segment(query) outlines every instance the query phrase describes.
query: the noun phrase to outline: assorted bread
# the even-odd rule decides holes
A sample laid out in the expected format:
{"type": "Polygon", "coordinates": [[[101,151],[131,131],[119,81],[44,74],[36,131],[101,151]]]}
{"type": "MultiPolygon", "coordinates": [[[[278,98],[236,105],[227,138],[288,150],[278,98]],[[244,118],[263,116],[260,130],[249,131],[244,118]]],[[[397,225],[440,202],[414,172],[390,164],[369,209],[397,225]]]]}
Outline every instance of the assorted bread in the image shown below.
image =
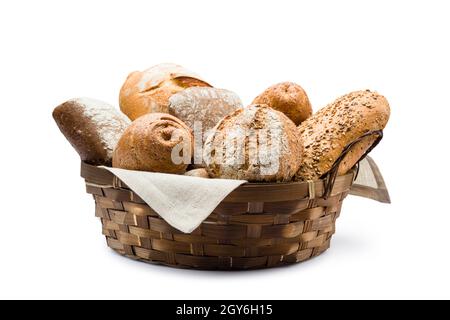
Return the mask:
{"type": "MultiPolygon", "coordinates": [[[[119,103],[122,112],[105,102],[86,98],[68,100],[54,109],[53,116],[59,128],[78,153],[82,161],[95,165],[103,165],[132,170],[179,174],[193,177],[208,178],[240,179],[252,182],[280,182],[316,180],[326,176],[348,145],[367,133],[384,129],[389,119],[390,107],[385,97],[369,90],[350,92],[313,114],[309,98],[301,86],[290,82],[279,83],[268,88],[254,99],[251,105],[244,107],[238,95],[229,90],[213,88],[193,72],[174,64],[161,64],[140,72],[134,72],[129,75],[120,92],[119,103]]],[[[379,138],[374,134],[366,137],[352,146],[340,163],[337,174],[342,175],[351,170],[379,138]]]]}

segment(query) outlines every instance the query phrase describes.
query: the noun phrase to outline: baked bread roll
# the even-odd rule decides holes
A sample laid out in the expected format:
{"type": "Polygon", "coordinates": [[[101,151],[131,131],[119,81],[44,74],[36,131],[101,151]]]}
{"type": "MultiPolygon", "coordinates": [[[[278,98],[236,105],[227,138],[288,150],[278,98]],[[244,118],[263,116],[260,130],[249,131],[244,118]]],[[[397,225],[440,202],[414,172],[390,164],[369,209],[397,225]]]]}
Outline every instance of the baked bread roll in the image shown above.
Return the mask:
{"type": "Polygon", "coordinates": [[[193,139],[191,131],[182,121],[168,114],[160,113],[151,113],[143,116],[132,122],[121,137],[113,154],[113,167],[134,170],[156,172],[180,174],[184,173],[192,157],[193,139]]]}
{"type": "Polygon", "coordinates": [[[297,126],[312,115],[312,108],[310,102],[306,93],[301,86],[291,82],[283,82],[272,86],[267,89],[257,97],[254,99],[253,104],[267,104],[272,108],[281,112],[288,116],[297,126]]]}
{"type": "MultiPolygon", "coordinates": [[[[368,90],[352,92],[339,98],[319,111],[300,125],[299,128],[304,146],[304,153],[300,168],[295,177],[299,180],[313,180],[318,179],[329,171],[346,146],[368,132],[384,129],[390,116],[390,107],[385,97],[377,93],[368,90]]],[[[338,174],[344,174],[354,166],[376,140],[376,136],[368,136],[356,144],[344,158],[338,170],[338,174]]]]}
{"type": "Polygon", "coordinates": [[[170,96],[187,88],[196,86],[207,87],[211,86],[194,73],[178,65],[168,63],[154,66],[142,72],[137,71],[130,74],[121,88],[119,99],[120,108],[132,121],[143,115],[149,113],[168,113],[168,101],[170,96]]]}
{"type": "Polygon", "coordinates": [[[207,138],[204,147],[204,159],[209,176],[216,178],[241,179],[256,182],[289,181],[297,171],[301,163],[302,145],[298,130],[294,123],[282,113],[272,109],[266,105],[252,105],[242,109],[239,109],[222,119],[207,138]]]}
{"type": "Polygon", "coordinates": [[[200,122],[203,132],[207,132],[213,128],[223,117],[232,112],[243,107],[242,103],[238,95],[231,91],[222,89],[203,87],[193,87],[184,90],[171,96],[169,99],[169,112],[183,121],[192,129],[194,129],[194,122],[200,122]]]}
{"type": "Polygon", "coordinates": [[[204,178],[209,178],[209,175],[205,168],[200,168],[198,169],[194,169],[186,172],[184,175],[189,176],[204,178]]]}
{"type": "Polygon", "coordinates": [[[111,165],[112,153],[121,135],[130,124],[130,120],[118,110],[112,106],[104,102],[98,100],[87,98],[78,98],[67,101],[55,108],[53,112],[53,117],[57,124],[60,130],[75,149],[80,156],[81,160],[94,165],[111,165]]]}

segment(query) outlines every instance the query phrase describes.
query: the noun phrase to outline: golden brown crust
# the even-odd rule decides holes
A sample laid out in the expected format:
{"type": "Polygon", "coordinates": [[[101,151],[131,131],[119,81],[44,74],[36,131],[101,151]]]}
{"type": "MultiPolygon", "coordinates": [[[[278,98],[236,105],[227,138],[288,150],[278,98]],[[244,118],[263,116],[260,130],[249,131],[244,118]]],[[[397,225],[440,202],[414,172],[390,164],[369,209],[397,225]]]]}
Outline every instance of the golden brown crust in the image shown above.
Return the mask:
{"type": "Polygon", "coordinates": [[[298,169],[301,161],[302,147],[298,130],[294,123],[282,113],[272,109],[266,105],[252,105],[245,108],[239,109],[222,119],[207,138],[204,148],[204,159],[209,176],[216,178],[241,179],[256,182],[290,181],[298,169]],[[252,140],[251,137],[257,137],[252,140]]]}
{"type": "Polygon", "coordinates": [[[124,133],[118,143],[113,155],[113,167],[133,170],[168,173],[180,174],[184,173],[187,167],[192,155],[193,138],[190,129],[180,120],[168,114],[158,113],[145,115],[134,121],[124,133]],[[188,150],[187,154],[183,154],[188,160],[181,163],[174,163],[172,159],[172,152],[174,148],[180,149],[184,146],[183,151],[188,150]]]}
{"type": "Polygon", "coordinates": [[[375,134],[371,136],[367,136],[353,146],[352,147],[347,154],[342,160],[339,166],[337,176],[346,174],[360,159],[378,138],[375,134]]]}
{"type": "Polygon", "coordinates": [[[111,165],[112,153],[120,137],[130,123],[129,119],[118,110],[106,103],[98,100],[83,98],[79,98],[69,100],[55,108],[52,115],[60,130],[78,153],[82,160],[94,165],[111,165]]]}
{"type": "Polygon", "coordinates": [[[281,112],[288,116],[297,126],[312,115],[312,108],[310,102],[306,93],[302,87],[292,82],[284,82],[282,83],[276,84],[270,87],[254,99],[253,104],[267,104],[272,108],[281,112]]]}
{"type": "Polygon", "coordinates": [[[119,103],[121,109],[132,121],[143,115],[149,113],[168,113],[168,101],[170,96],[187,88],[196,86],[207,87],[211,85],[200,79],[197,75],[182,67],[174,64],[161,64],[152,67],[142,72],[136,71],[131,73],[127,78],[121,89],[119,97],[119,103]]]}
{"type": "MultiPolygon", "coordinates": [[[[369,131],[382,130],[387,124],[390,114],[390,107],[385,97],[377,93],[367,90],[353,92],[343,96],[325,107],[301,124],[299,128],[304,146],[304,151],[302,163],[296,176],[296,180],[316,180],[329,171],[346,146],[369,131]]],[[[376,139],[369,137],[356,144],[345,158],[339,169],[340,174],[346,173],[360,158],[376,139]]]]}

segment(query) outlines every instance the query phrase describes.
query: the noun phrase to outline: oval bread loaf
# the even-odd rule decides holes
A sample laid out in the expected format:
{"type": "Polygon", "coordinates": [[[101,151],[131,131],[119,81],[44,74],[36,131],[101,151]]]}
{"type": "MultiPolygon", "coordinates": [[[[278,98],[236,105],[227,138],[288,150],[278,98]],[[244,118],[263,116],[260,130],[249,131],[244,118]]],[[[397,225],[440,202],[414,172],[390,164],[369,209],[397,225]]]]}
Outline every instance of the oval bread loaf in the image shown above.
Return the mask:
{"type": "Polygon", "coordinates": [[[211,177],[216,178],[241,179],[255,182],[290,181],[298,169],[300,164],[302,147],[298,130],[294,123],[282,113],[272,109],[266,105],[252,105],[242,109],[239,109],[222,119],[207,138],[204,147],[204,158],[206,169],[211,177]]]}
{"type": "MultiPolygon", "coordinates": [[[[296,180],[316,180],[329,171],[346,146],[369,131],[384,130],[390,115],[390,107],[385,97],[377,93],[368,90],[353,92],[339,98],[319,111],[300,125],[299,129],[304,146],[304,152],[301,165],[296,175],[296,180]]],[[[344,174],[354,166],[376,140],[376,136],[368,136],[356,144],[344,158],[338,170],[338,174],[344,174]]]]}
{"type": "Polygon", "coordinates": [[[175,64],[167,63],[154,66],[142,72],[136,71],[131,73],[127,78],[121,89],[119,97],[119,103],[121,109],[132,121],[143,115],[149,113],[168,113],[168,101],[170,96],[187,88],[196,86],[205,87],[211,86],[203,80],[197,75],[181,66],[175,64]]]}
{"type": "Polygon", "coordinates": [[[69,100],[55,108],[53,112],[53,117],[57,124],[60,130],[78,153],[82,161],[95,165],[111,165],[112,155],[114,149],[123,132],[131,123],[129,119],[116,108],[102,101],[88,98],[78,98],[69,100]]]}
{"type": "Polygon", "coordinates": [[[184,173],[191,160],[193,149],[193,139],[191,131],[182,121],[168,114],[160,113],[154,113],[145,115],[132,122],[120,139],[114,152],[112,163],[114,167],[132,170],[179,174],[184,173]],[[178,159],[173,159],[175,154],[178,159]]]}

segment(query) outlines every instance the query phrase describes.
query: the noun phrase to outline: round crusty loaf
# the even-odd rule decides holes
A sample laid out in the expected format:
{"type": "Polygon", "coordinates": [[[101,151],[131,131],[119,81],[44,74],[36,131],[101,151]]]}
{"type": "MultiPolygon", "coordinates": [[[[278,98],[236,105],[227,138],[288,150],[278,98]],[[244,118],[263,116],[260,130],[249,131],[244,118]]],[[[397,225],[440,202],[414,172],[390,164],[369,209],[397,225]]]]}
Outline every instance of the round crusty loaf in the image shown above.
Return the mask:
{"type": "Polygon", "coordinates": [[[237,110],[221,120],[208,137],[204,146],[204,160],[210,177],[219,178],[240,179],[257,182],[269,181],[290,181],[297,171],[301,160],[302,146],[299,133],[294,123],[282,113],[272,109],[266,105],[253,105],[237,110]]]}
{"type": "Polygon", "coordinates": [[[113,167],[134,170],[156,172],[180,174],[184,173],[191,159],[192,155],[193,138],[190,129],[180,120],[168,114],[160,113],[155,113],[142,116],[136,120],[129,126],[120,139],[114,152],[113,157],[113,167]],[[173,158],[174,153],[177,159],[173,158]]]}
{"type": "Polygon", "coordinates": [[[204,87],[191,87],[173,95],[169,99],[169,112],[183,121],[191,128],[194,129],[194,123],[201,123],[202,131],[206,133],[214,127],[223,117],[232,112],[243,107],[242,103],[238,95],[231,91],[223,89],[204,87]]]}
{"type": "Polygon", "coordinates": [[[195,169],[187,171],[184,175],[188,176],[204,178],[209,178],[209,175],[205,168],[199,168],[197,169],[195,169]]]}
{"type": "Polygon", "coordinates": [[[57,124],[60,130],[75,149],[80,156],[81,160],[94,165],[111,165],[112,153],[121,135],[130,124],[130,120],[118,110],[112,106],[102,101],[88,98],[77,98],[69,100],[55,108],[53,112],[53,117],[57,124]]]}
{"type": "Polygon", "coordinates": [[[310,102],[306,93],[300,85],[290,82],[284,82],[282,83],[276,84],[268,88],[262,93],[254,99],[253,104],[266,104],[272,108],[281,112],[288,116],[297,126],[312,115],[312,108],[310,102]]]}
{"type": "MultiPolygon", "coordinates": [[[[300,125],[299,129],[304,145],[304,153],[300,168],[295,177],[299,180],[316,180],[329,171],[346,146],[368,132],[384,129],[390,116],[390,107],[385,97],[377,93],[367,90],[353,92],[339,98],[319,111],[300,125]]],[[[343,160],[337,174],[344,174],[354,166],[376,140],[376,136],[368,136],[354,146],[343,160]]]]}
{"type": "Polygon", "coordinates": [[[199,86],[204,87],[209,87],[211,86],[194,73],[178,65],[168,63],[154,66],[142,72],[136,71],[131,73],[126,80],[121,89],[119,99],[120,108],[132,121],[143,115],[149,113],[168,113],[168,101],[171,95],[181,91],[189,87],[199,86]]]}

